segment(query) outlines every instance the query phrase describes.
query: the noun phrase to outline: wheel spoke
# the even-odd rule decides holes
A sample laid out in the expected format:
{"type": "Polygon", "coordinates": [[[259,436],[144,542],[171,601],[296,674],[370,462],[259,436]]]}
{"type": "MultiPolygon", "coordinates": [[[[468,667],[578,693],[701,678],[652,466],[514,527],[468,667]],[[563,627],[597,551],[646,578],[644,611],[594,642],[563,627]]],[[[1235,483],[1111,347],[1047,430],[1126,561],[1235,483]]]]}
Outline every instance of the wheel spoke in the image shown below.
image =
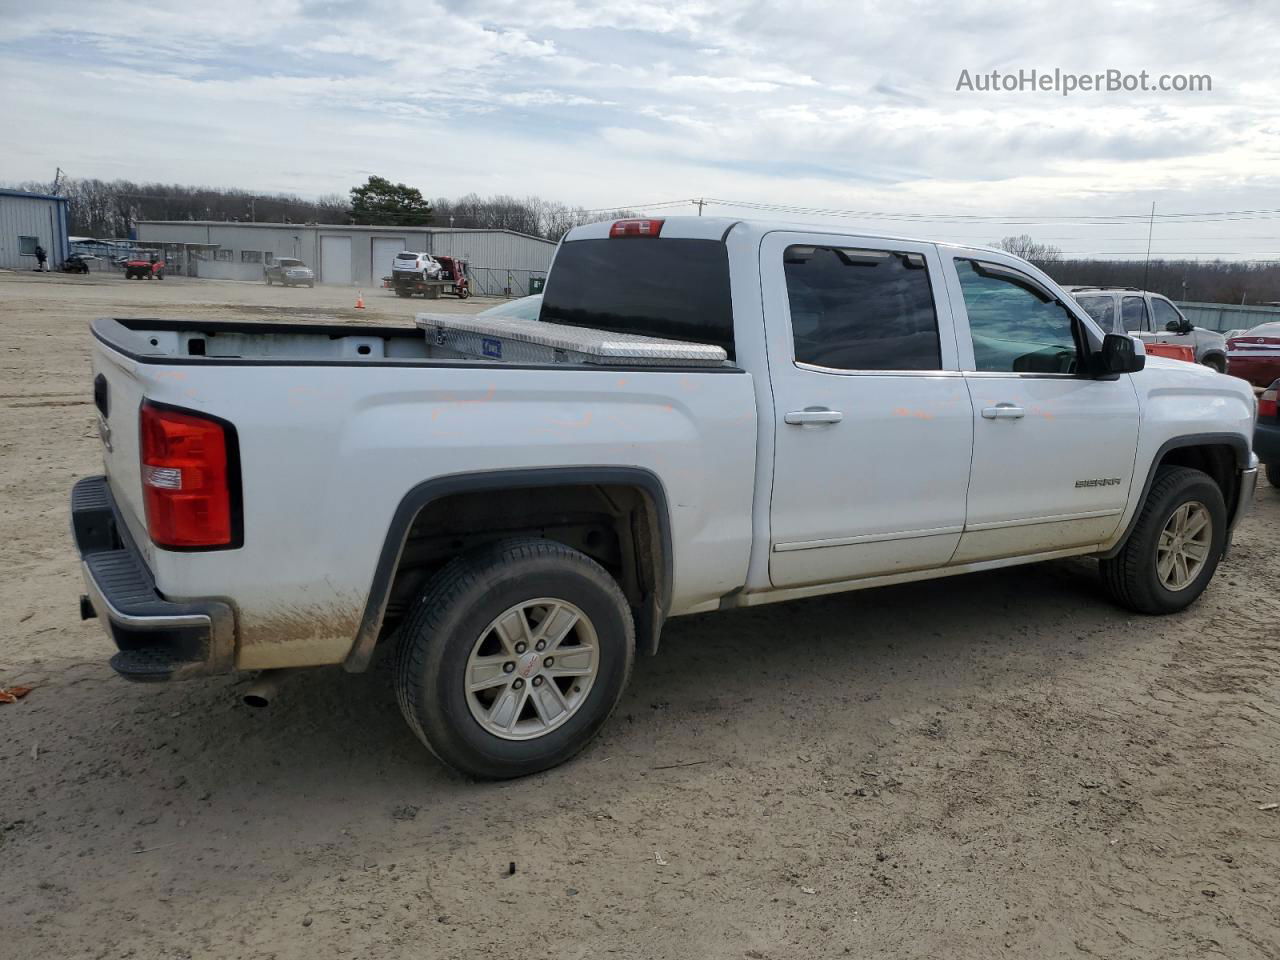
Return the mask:
{"type": "Polygon", "coordinates": [[[514,727],[527,698],[527,688],[518,691],[509,686],[498,697],[494,702],[488,713],[488,719],[491,724],[501,729],[509,731],[514,727]]]}
{"type": "Polygon", "coordinates": [[[1189,579],[1187,563],[1187,559],[1185,555],[1182,551],[1178,551],[1175,555],[1176,560],[1177,582],[1179,588],[1185,585],[1189,579]]]}
{"type": "Polygon", "coordinates": [[[1194,537],[1202,531],[1210,521],[1207,512],[1198,510],[1189,520],[1186,525],[1185,534],[1188,537],[1194,537]]]}
{"type": "Polygon", "coordinates": [[[490,688],[510,682],[511,676],[504,671],[504,665],[511,661],[505,655],[474,658],[468,666],[468,690],[473,692],[490,688]]]}
{"type": "Polygon", "coordinates": [[[514,656],[516,643],[522,641],[527,643],[531,641],[531,634],[527,618],[522,608],[514,608],[502,617],[495,625],[495,630],[507,653],[514,656]]]}
{"type": "Polygon", "coordinates": [[[595,668],[595,651],[592,646],[559,647],[552,666],[543,668],[545,673],[552,676],[580,676],[592,674],[595,668]]]}
{"type": "Polygon", "coordinates": [[[1198,563],[1202,563],[1208,555],[1208,545],[1200,543],[1196,541],[1190,541],[1184,544],[1183,551],[1185,555],[1198,563]]]}
{"type": "Polygon", "coordinates": [[[1170,551],[1158,560],[1157,571],[1160,578],[1163,583],[1168,586],[1175,563],[1176,555],[1175,551],[1170,551]]]}
{"type": "Polygon", "coordinates": [[[557,606],[545,619],[541,625],[540,632],[547,642],[547,653],[556,650],[563,641],[567,637],[579,620],[579,614],[563,606],[557,606]]]}
{"type": "Polygon", "coordinates": [[[544,724],[551,725],[570,709],[555,683],[548,681],[533,689],[530,694],[533,700],[535,710],[544,724]]]}

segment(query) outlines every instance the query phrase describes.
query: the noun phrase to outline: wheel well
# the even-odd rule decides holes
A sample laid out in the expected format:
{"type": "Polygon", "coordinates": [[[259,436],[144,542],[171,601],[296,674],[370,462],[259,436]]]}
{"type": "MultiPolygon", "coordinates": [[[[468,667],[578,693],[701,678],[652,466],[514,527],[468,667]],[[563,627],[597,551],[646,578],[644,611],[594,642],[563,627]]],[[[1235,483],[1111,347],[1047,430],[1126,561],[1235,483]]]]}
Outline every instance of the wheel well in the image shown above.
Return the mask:
{"type": "Polygon", "coordinates": [[[400,621],[427,581],[453,557],[486,544],[516,536],[536,536],[560,542],[593,558],[616,579],[634,612],[638,647],[645,652],[655,652],[662,620],[668,604],[669,579],[667,534],[662,509],[647,490],[632,484],[587,484],[479,489],[446,494],[423,505],[411,522],[390,587],[383,625],[384,635],[400,621]]]}
{"type": "Polygon", "coordinates": [[[1236,499],[1238,495],[1237,472],[1237,454],[1231,446],[1224,444],[1207,444],[1191,446],[1176,447],[1167,451],[1161,459],[1158,466],[1166,465],[1187,467],[1199,470],[1210,476],[1221,490],[1229,518],[1233,515],[1236,499]]]}

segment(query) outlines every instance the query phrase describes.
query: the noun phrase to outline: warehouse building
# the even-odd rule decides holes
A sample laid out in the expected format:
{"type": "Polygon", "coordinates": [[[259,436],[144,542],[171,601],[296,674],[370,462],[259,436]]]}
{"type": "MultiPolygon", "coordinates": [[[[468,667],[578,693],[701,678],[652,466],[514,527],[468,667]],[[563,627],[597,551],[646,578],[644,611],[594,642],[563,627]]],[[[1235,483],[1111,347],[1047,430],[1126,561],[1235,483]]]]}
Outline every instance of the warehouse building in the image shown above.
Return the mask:
{"type": "Polygon", "coordinates": [[[139,245],[162,247],[171,273],[218,279],[263,280],[263,268],[281,257],[299,258],[314,270],[319,283],[374,287],[390,274],[393,257],[404,250],[457,257],[468,262],[473,291],[482,295],[522,295],[528,291],[531,279],[544,278],[556,246],[554,242],[504,229],[471,229],[197,221],[142,221],[137,224],[136,238],[139,245]]]}
{"type": "Polygon", "coordinates": [[[33,270],[37,267],[36,247],[41,247],[46,252],[48,269],[58,269],[68,254],[67,199],[62,197],[4,189],[0,189],[0,269],[33,270]]]}

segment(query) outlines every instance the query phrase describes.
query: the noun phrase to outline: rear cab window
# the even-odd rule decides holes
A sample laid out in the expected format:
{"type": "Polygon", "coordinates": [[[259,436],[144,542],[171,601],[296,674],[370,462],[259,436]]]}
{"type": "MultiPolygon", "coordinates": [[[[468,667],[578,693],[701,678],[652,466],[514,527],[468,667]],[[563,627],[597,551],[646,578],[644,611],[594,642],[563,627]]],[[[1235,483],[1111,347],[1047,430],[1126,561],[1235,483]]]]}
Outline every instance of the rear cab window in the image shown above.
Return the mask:
{"type": "Polygon", "coordinates": [[[897,252],[890,249],[869,249],[797,244],[785,248],[784,266],[795,362],[831,369],[872,371],[941,370],[941,352],[937,317],[925,258],[922,254],[897,252]]]}
{"type": "Polygon", "coordinates": [[[724,243],[707,239],[627,237],[565,241],[556,255],[546,283],[539,317],[541,321],[723,347],[731,361],[735,358],[728,256],[724,243]]]}

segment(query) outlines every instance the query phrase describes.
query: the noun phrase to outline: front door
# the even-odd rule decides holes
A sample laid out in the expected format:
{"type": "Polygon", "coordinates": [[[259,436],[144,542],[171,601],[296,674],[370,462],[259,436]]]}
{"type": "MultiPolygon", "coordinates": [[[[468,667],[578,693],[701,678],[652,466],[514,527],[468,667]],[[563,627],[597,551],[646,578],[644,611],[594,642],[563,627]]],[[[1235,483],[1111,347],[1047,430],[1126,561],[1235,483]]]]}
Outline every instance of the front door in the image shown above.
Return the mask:
{"type": "Polygon", "coordinates": [[[774,396],[775,453],[770,514],[770,579],[778,587],[823,583],[944,566],[952,556],[963,526],[973,427],[969,398],[958,365],[951,313],[934,245],[815,234],[779,232],[767,235],[760,249],[770,373],[774,396]]]}
{"type": "Polygon", "coordinates": [[[956,313],[962,317],[960,347],[973,407],[974,441],[965,530],[954,564],[1043,553],[1101,543],[1111,536],[1119,525],[1132,482],[1138,430],[1138,404],[1130,377],[1099,381],[1082,375],[1080,351],[1088,348],[1081,319],[1015,261],[976,251],[972,257],[950,257],[956,313]]]}

